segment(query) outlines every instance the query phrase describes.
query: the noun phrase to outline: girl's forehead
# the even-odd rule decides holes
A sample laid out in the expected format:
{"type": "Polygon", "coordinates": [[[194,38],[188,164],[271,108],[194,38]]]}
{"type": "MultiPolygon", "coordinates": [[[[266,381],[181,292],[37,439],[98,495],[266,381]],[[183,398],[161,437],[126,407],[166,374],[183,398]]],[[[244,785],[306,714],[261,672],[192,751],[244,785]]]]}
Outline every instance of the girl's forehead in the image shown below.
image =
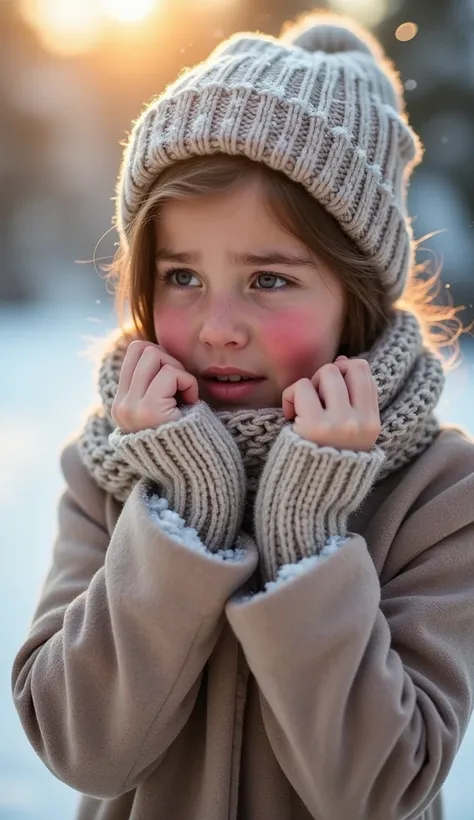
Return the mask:
{"type": "Polygon", "coordinates": [[[210,236],[217,242],[230,234],[236,244],[248,245],[249,241],[267,244],[272,237],[290,247],[301,244],[297,238],[285,231],[273,214],[261,185],[251,179],[227,190],[202,195],[176,199],[170,199],[164,202],[155,221],[155,234],[162,244],[185,237],[189,240],[194,237],[201,242],[210,236]]]}
{"type": "Polygon", "coordinates": [[[263,208],[266,203],[266,196],[262,185],[257,178],[250,177],[223,190],[214,190],[207,193],[169,198],[164,202],[160,212],[166,215],[172,215],[178,212],[182,214],[195,211],[204,212],[215,210],[242,208],[246,210],[253,207],[263,208]]]}

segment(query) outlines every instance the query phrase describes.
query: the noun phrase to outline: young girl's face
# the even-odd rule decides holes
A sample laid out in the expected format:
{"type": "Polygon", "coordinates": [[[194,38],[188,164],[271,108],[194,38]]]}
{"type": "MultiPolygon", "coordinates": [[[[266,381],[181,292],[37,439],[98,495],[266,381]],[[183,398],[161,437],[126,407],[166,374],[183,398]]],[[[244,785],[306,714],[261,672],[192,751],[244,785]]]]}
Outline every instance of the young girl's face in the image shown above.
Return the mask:
{"type": "Polygon", "coordinates": [[[333,361],[337,354],[344,320],[344,296],[341,284],[323,263],[315,263],[304,244],[286,232],[270,214],[258,181],[252,181],[226,192],[185,200],[173,200],[165,203],[155,225],[157,275],[154,306],[154,325],[159,344],[197,378],[200,398],[216,409],[230,409],[281,406],[282,390],[302,377],[311,378],[322,365],[333,361]],[[219,382],[205,376],[203,372],[212,367],[240,369],[259,378],[243,383],[219,382]]]}

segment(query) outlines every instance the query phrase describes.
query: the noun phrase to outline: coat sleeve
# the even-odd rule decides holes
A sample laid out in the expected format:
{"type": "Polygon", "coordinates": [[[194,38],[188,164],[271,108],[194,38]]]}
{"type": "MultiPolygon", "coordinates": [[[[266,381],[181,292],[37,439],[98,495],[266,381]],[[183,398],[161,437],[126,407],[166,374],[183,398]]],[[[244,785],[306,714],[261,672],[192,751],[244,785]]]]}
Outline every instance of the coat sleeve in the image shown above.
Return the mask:
{"type": "Polygon", "coordinates": [[[109,539],[104,511],[106,498],[82,465],[75,443],[63,452],[62,465],[67,484],[59,506],[59,523],[52,564],[29,633],[13,664],[13,698],[29,741],[50,771],[78,791],[97,797],[113,798],[133,788],[158,762],[188,719],[196,698],[202,671],[223,627],[225,601],[252,575],[258,559],[251,543],[238,539],[234,550],[210,552],[163,499],[154,496],[148,480],[140,480],[128,498],[109,539]]]}
{"type": "Polygon", "coordinates": [[[381,585],[365,539],[349,532],[345,538],[332,538],[322,553],[282,568],[276,581],[268,582],[264,591],[251,598],[236,595],[226,606],[227,617],[244,650],[249,666],[259,684],[263,719],[273,751],[289,781],[314,816],[326,820],[413,820],[433,801],[446,778],[469,723],[473,707],[474,677],[474,645],[472,637],[474,618],[474,479],[470,446],[470,464],[464,463],[464,474],[450,483],[448,460],[401,525],[390,549],[400,567],[381,585]]]}

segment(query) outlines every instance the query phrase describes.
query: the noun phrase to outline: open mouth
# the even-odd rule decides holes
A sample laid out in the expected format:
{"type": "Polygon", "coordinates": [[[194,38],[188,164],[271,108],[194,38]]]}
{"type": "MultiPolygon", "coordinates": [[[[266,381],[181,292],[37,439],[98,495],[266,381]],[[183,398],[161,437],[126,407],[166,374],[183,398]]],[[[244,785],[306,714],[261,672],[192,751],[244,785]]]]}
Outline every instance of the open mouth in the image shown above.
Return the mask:
{"type": "Polygon", "coordinates": [[[256,377],[249,377],[238,375],[230,375],[228,376],[210,376],[206,377],[206,380],[222,382],[230,382],[237,383],[241,381],[246,381],[261,380],[256,377]]]}
{"type": "Polygon", "coordinates": [[[206,387],[209,394],[215,398],[233,400],[241,399],[251,395],[264,380],[263,378],[250,378],[237,376],[217,377],[212,376],[204,379],[206,387]]]}

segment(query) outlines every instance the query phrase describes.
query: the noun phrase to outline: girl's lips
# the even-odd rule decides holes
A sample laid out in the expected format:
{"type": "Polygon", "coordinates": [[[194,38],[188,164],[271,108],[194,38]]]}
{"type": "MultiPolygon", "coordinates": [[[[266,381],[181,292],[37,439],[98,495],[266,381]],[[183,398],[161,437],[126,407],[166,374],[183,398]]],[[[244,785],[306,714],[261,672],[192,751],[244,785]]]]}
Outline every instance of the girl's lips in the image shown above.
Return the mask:
{"type": "Polygon", "coordinates": [[[243,399],[252,395],[258,385],[260,385],[264,380],[263,378],[255,379],[243,380],[239,382],[223,382],[213,379],[205,379],[204,383],[206,390],[210,396],[217,399],[230,401],[243,399]]]}

